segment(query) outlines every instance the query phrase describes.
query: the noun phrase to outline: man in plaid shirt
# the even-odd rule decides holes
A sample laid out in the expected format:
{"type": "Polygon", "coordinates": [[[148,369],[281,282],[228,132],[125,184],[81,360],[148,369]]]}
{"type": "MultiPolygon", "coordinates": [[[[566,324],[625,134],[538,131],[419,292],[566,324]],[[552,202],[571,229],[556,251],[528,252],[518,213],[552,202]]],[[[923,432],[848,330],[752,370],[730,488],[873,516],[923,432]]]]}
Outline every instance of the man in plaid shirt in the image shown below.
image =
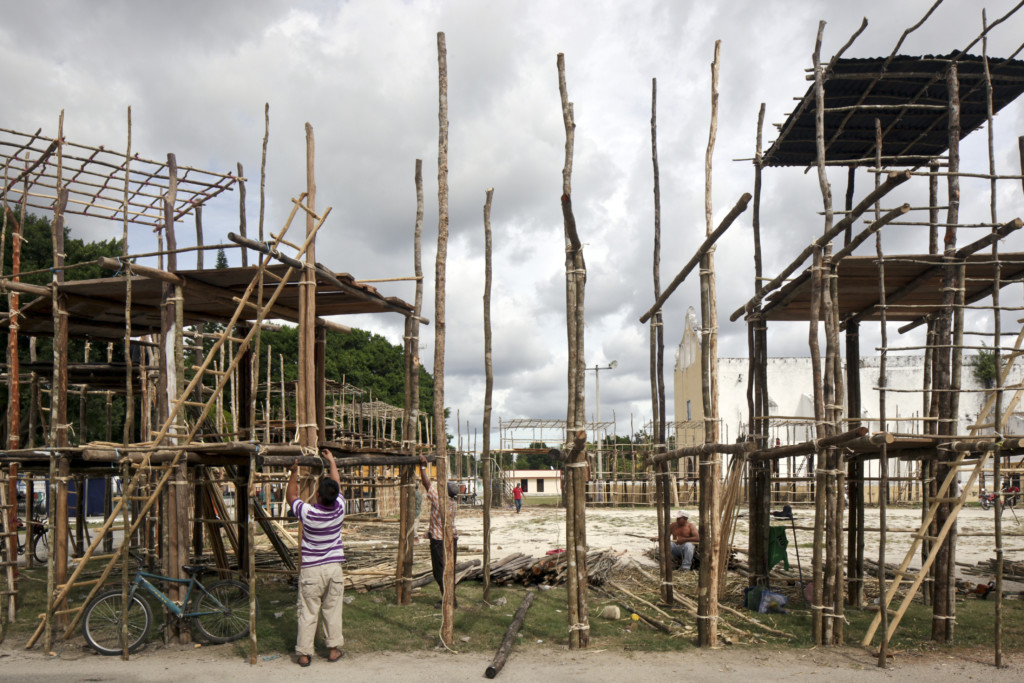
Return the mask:
{"type": "MultiPolygon", "coordinates": [[[[432,483],[430,478],[426,471],[427,462],[425,457],[420,455],[420,473],[421,481],[426,491],[427,498],[430,503],[430,522],[428,533],[430,544],[432,571],[434,577],[439,586],[442,596],[444,591],[443,578],[445,563],[441,509],[436,484],[432,483]]],[[[453,564],[457,564],[457,545],[458,533],[455,527],[455,519],[457,511],[458,485],[454,482],[448,482],[447,489],[448,514],[452,522],[453,534],[455,541],[453,545],[453,564]]],[[[457,607],[457,598],[454,598],[454,606],[457,607]]]]}

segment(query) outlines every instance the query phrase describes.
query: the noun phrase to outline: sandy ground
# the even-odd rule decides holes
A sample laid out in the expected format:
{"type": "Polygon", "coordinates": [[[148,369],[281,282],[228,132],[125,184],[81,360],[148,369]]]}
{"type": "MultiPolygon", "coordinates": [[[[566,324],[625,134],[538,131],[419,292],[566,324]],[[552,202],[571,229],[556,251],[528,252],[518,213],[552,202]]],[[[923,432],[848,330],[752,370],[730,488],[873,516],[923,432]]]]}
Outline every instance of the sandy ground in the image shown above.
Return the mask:
{"type": "MultiPolygon", "coordinates": [[[[528,501],[519,515],[512,510],[492,511],[492,559],[499,559],[515,551],[538,556],[553,548],[565,548],[565,510],[546,507],[529,508],[528,501]]],[[[655,562],[644,554],[654,545],[650,539],[657,534],[657,520],[654,508],[587,508],[587,541],[591,549],[611,548],[644,565],[655,566],[655,562]]],[[[994,559],[993,511],[965,507],[958,516],[959,538],[957,546],[957,561],[974,565],[983,560],[994,559]]],[[[896,533],[895,529],[917,531],[921,518],[920,508],[890,508],[887,513],[886,562],[897,565],[902,562],[913,539],[910,533],[896,533]]],[[[482,515],[478,509],[462,508],[458,517],[460,559],[474,557],[473,550],[482,548],[482,515]]],[[[1003,516],[1004,550],[1006,559],[1024,561],[1024,518],[1019,510],[1017,519],[1008,511],[1003,516]]],[[[790,535],[789,556],[791,570],[797,570],[797,550],[805,572],[809,572],[813,543],[813,531],[796,530],[798,542],[795,548],[790,535]]],[[[744,510],[737,522],[734,544],[745,551],[748,526],[744,510]]],[[[812,527],[814,511],[810,507],[794,509],[796,526],[812,527]]],[[[865,542],[865,556],[877,560],[879,533],[867,532],[865,542]]],[[[865,526],[870,529],[879,529],[879,513],[876,507],[865,510],[865,526]]],[[[982,582],[979,576],[965,573],[959,566],[957,575],[970,581],[982,582]]],[[[1024,585],[1006,582],[1006,591],[1024,590],[1024,585]]],[[[919,551],[910,565],[915,568],[921,565],[919,551]]],[[[691,509],[692,521],[698,522],[696,509],[691,509]]]]}
{"type": "MultiPolygon", "coordinates": [[[[885,671],[877,669],[877,660],[858,648],[803,650],[749,649],[696,650],[683,653],[614,652],[595,649],[582,652],[534,648],[517,648],[495,680],[549,680],[586,682],[679,679],[705,681],[755,680],[760,681],[828,680],[841,683],[880,680],[915,682],[930,678],[938,681],[988,678],[1007,681],[1024,679],[1024,658],[1017,654],[1004,659],[1005,669],[994,669],[991,650],[900,655],[885,671]]],[[[37,681],[203,681],[322,680],[333,679],[419,681],[486,681],[484,674],[492,659],[492,654],[404,653],[380,653],[346,657],[339,665],[317,658],[309,668],[299,668],[288,656],[263,657],[254,667],[239,659],[230,645],[194,649],[190,646],[165,648],[150,647],[127,662],[82,651],[56,657],[0,647],[0,678],[7,683],[37,681]]]]}

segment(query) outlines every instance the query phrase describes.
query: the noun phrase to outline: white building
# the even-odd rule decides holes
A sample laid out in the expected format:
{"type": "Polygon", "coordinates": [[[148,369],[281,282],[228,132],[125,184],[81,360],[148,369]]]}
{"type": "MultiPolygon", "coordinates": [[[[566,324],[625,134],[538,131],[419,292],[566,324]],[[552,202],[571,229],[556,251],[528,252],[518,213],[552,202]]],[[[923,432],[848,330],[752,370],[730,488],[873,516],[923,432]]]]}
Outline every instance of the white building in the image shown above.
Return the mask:
{"type": "Polygon", "coordinates": [[[524,498],[536,496],[561,496],[561,470],[519,469],[509,471],[508,477],[514,483],[519,483],[523,490],[524,498]]]}

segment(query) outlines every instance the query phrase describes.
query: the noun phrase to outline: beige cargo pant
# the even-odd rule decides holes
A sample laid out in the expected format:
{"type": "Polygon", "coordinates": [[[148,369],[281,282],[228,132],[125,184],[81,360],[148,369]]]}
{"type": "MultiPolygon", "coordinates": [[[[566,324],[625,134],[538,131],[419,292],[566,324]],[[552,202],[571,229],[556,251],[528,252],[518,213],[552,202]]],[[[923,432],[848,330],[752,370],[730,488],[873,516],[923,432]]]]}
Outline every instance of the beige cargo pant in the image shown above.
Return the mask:
{"type": "Polygon", "coordinates": [[[322,613],[322,620],[325,643],[328,648],[342,648],[344,644],[342,629],[343,596],[344,586],[342,564],[336,562],[312,567],[304,567],[300,570],[297,606],[298,618],[298,636],[295,650],[296,654],[312,656],[314,652],[314,640],[317,629],[318,619],[322,613]]]}

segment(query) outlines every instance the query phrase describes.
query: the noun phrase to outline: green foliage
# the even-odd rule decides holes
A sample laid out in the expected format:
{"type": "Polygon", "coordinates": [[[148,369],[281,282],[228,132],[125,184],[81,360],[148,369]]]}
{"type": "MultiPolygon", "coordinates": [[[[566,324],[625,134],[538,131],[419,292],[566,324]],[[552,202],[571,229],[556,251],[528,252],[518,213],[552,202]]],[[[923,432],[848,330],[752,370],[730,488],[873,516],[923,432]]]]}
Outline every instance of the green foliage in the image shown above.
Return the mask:
{"type": "MultiPolygon", "coordinates": [[[[53,264],[53,247],[52,226],[47,218],[26,214],[22,230],[20,272],[32,273],[23,277],[22,281],[29,284],[47,285],[52,277],[49,269],[53,264]]],[[[65,225],[64,232],[65,265],[83,264],[93,261],[102,256],[118,257],[123,253],[121,240],[113,239],[87,243],[80,239],[70,238],[70,228],[65,225]]],[[[66,280],[92,279],[109,276],[109,272],[94,264],[90,264],[65,269],[66,280]]],[[[13,224],[9,216],[3,247],[4,274],[12,273],[13,243],[13,224]]],[[[6,299],[2,305],[6,311],[6,299]]]]}
{"type": "MultiPolygon", "coordinates": [[[[392,344],[383,336],[354,328],[348,335],[328,330],[325,351],[325,375],[327,379],[351,384],[367,392],[364,400],[380,400],[399,407],[405,406],[404,355],[402,347],[392,344]]],[[[297,379],[298,339],[297,328],[285,325],[278,331],[265,331],[261,332],[260,367],[265,369],[268,347],[273,356],[271,360],[275,377],[280,365],[279,355],[283,355],[285,382],[297,379]]],[[[419,389],[419,410],[428,413],[433,410],[433,378],[420,366],[419,389]]]]}
{"type": "Polygon", "coordinates": [[[978,382],[987,387],[991,387],[996,378],[997,374],[994,351],[987,349],[980,349],[977,354],[973,370],[973,375],[978,382]]]}
{"type": "Polygon", "coordinates": [[[227,258],[223,248],[219,248],[217,252],[216,260],[215,265],[215,269],[225,269],[229,266],[227,258]]]}
{"type": "MultiPolygon", "coordinates": [[[[110,409],[111,419],[107,419],[106,396],[91,394],[82,405],[79,401],[77,393],[69,396],[69,416],[73,421],[73,431],[81,431],[83,422],[87,434],[75,434],[76,440],[81,443],[90,440],[106,440],[120,436],[125,413],[124,400],[122,396],[112,396],[110,409]],[[112,423],[112,431],[108,432],[108,422],[112,423]]],[[[26,273],[20,280],[26,284],[48,285],[52,280],[53,250],[52,223],[46,218],[27,213],[22,226],[21,256],[19,272],[26,273]]],[[[72,237],[70,227],[64,226],[64,251],[66,268],[64,272],[66,281],[109,277],[110,273],[93,262],[102,256],[117,257],[123,254],[122,241],[117,239],[88,242],[72,237]]],[[[3,273],[8,275],[13,271],[12,251],[14,225],[9,215],[3,245],[3,273]]],[[[21,392],[22,444],[27,443],[28,415],[30,393],[24,385],[21,392]]],[[[37,357],[41,363],[51,361],[53,353],[52,339],[40,336],[37,340],[37,357]]],[[[68,358],[73,362],[83,362],[85,358],[85,341],[71,338],[68,348],[68,358]]],[[[23,364],[30,361],[29,337],[22,334],[19,338],[19,358],[23,364]]],[[[93,343],[91,347],[89,360],[94,362],[107,357],[107,346],[93,343]]],[[[113,344],[113,362],[123,361],[123,344],[113,344]]],[[[7,404],[7,388],[5,383],[0,389],[0,401],[7,404]]],[[[21,294],[20,302],[23,307],[37,297],[21,294]]],[[[8,311],[8,297],[0,297],[0,310],[8,311]]],[[[38,426],[35,443],[41,443],[44,437],[38,426]]]]}
{"type": "Polygon", "coordinates": [[[517,453],[515,459],[515,469],[536,469],[547,470],[553,467],[557,468],[558,463],[549,455],[549,447],[544,442],[534,442],[529,445],[529,449],[543,449],[541,450],[532,450],[528,452],[517,453]]]}

